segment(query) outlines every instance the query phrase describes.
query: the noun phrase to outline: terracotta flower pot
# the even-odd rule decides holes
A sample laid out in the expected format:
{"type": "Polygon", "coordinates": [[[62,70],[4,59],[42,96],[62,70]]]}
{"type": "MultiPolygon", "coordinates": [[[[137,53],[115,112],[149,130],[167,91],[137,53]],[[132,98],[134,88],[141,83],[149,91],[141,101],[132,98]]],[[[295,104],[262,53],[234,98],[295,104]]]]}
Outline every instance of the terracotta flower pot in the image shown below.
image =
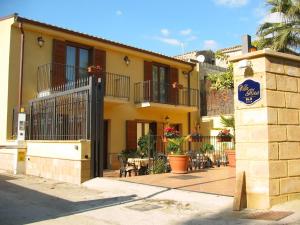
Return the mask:
{"type": "Polygon", "coordinates": [[[228,163],[230,164],[227,164],[231,167],[235,167],[236,165],[236,154],[235,150],[225,150],[225,154],[227,155],[228,163]]]}
{"type": "Polygon", "coordinates": [[[184,174],[188,172],[188,156],[184,155],[168,155],[171,168],[172,171],[171,172],[175,174],[184,174]]]}

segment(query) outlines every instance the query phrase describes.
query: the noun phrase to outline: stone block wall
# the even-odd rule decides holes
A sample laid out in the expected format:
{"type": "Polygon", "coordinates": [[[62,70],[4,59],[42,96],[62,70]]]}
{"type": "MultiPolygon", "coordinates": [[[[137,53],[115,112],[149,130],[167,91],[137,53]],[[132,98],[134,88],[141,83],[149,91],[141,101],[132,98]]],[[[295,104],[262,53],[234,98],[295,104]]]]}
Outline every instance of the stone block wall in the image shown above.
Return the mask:
{"type": "Polygon", "coordinates": [[[79,184],[87,180],[91,179],[90,154],[91,156],[90,142],[85,140],[71,141],[27,141],[26,168],[26,174],[70,183],[79,184]]]}
{"type": "Polygon", "coordinates": [[[90,179],[90,160],[74,160],[60,159],[48,158],[44,157],[30,156],[26,162],[26,174],[56,180],[75,184],[79,184],[85,181],[90,179]]]}
{"type": "Polygon", "coordinates": [[[2,150],[0,153],[0,171],[4,171],[9,173],[13,173],[14,171],[14,165],[15,157],[16,157],[14,153],[12,152],[6,152],[2,150]]]}
{"type": "Polygon", "coordinates": [[[273,205],[297,198],[300,198],[300,57],[274,52],[266,50],[251,53],[231,59],[234,63],[235,97],[236,135],[237,172],[246,171],[246,181],[247,203],[249,208],[268,208],[273,205]],[[238,101],[237,96],[237,86],[246,79],[252,79],[261,83],[261,99],[257,102],[251,105],[247,105],[238,101]],[[252,74],[245,77],[245,70],[238,67],[238,62],[245,59],[251,62],[252,74]]]}

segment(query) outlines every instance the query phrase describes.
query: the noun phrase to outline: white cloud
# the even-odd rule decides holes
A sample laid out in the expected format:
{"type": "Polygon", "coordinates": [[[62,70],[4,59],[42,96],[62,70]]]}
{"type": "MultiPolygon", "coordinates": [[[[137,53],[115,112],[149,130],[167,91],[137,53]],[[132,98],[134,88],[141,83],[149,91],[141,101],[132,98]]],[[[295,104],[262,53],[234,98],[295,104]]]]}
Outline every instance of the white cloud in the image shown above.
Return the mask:
{"type": "Polygon", "coordinates": [[[203,46],[204,49],[208,49],[213,50],[217,49],[218,45],[218,43],[214,40],[205,40],[203,46]]]}
{"type": "Polygon", "coordinates": [[[169,36],[170,35],[170,31],[168,29],[164,28],[160,30],[161,34],[164,36],[169,36]]]}
{"type": "Polygon", "coordinates": [[[159,37],[155,37],[155,39],[167,44],[175,46],[182,46],[183,44],[180,40],[173,38],[159,37]]]}
{"type": "Polygon", "coordinates": [[[118,10],[115,12],[117,16],[119,16],[123,15],[123,12],[120,10],[118,10]]]}
{"type": "Polygon", "coordinates": [[[192,33],[192,29],[188,28],[189,29],[181,30],[180,33],[181,35],[186,36],[190,35],[192,33]]]}
{"type": "Polygon", "coordinates": [[[219,5],[223,5],[229,7],[240,7],[245,6],[248,2],[248,0],[214,0],[215,4],[219,5]]]}

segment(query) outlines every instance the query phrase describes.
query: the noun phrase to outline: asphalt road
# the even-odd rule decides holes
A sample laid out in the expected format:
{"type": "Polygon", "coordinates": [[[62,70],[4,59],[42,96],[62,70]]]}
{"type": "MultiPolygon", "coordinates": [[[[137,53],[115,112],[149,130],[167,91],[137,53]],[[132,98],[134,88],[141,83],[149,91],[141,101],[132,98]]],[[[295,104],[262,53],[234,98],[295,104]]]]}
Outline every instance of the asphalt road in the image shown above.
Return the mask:
{"type": "Polygon", "coordinates": [[[296,212],[280,221],[269,221],[242,219],[242,216],[249,211],[238,213],[231,212],[232,201],[231,197],[212,195],[137,184],[113,180],[103,179],[95,179],[80,186],[35,177],[23,176],[13,176],[1,173],[0,176],[0,225],[42,224],[46,225],[55,224],[73,224],[87,225],[100,224],[123,224],[127,225],[138,224],[153,224],[157,225],[164,224],[231,224],[300,224],[300,202],[295,202],[291,205],[284,205],[279,207],[278,210],[293,210],[296,212]]]}

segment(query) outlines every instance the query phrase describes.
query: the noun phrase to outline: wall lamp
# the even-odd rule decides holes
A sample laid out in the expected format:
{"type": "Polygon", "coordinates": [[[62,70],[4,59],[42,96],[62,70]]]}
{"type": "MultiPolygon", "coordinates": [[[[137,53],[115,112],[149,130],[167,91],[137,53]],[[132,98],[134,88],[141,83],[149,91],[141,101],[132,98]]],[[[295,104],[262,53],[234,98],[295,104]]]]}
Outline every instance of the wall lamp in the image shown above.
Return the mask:
{"type": "Polygon", "coordinates": [[[167,115],[164,119],[166,124],[168,124],[170,120],[170,117],[168,116],[167,115]]]}
{"type": "Polygon", "coordinates": [[[40,37],[37,37],[37,41],[40,48],[44,45],[45,41],[42,36],[38,36],[40,37]]]}
{"type": "Polygon", "coordinates": [[[129,65],[131,61],[128,56],[125,56],[123,59],[127,66],[129,65]]]}

